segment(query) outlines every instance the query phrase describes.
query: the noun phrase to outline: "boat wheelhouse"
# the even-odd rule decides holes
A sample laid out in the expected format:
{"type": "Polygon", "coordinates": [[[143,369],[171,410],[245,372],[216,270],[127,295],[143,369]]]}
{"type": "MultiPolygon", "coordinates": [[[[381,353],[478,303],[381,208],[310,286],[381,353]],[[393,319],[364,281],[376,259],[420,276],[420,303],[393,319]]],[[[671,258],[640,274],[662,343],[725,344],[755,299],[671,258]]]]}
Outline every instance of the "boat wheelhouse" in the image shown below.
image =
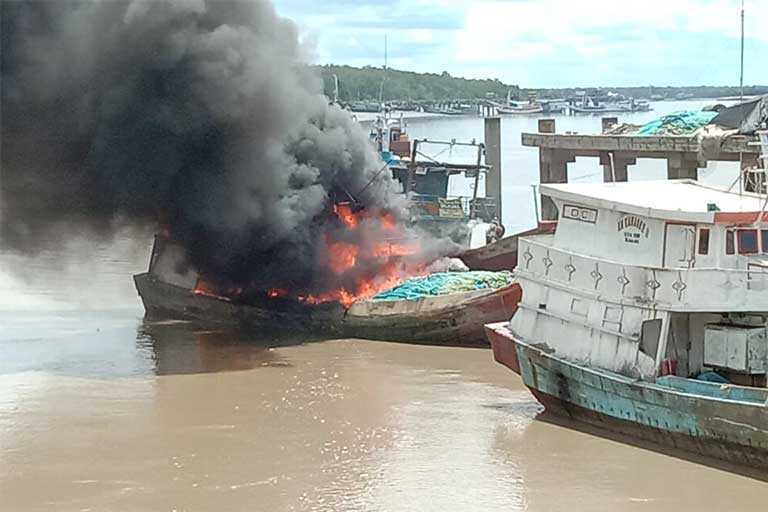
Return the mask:
{"type": "Polygon", "coordinates": [[[602,427],[693,451],[703,455],[768,470],[768,414],[766,378],[768,367],[768,217],[765,195],[738,193],[710,187],[688,180],[654,182],[545,185],[541,191],[555,203],[559,216],[556,232],[519,239],[517,277],[523,291],[523,299],[511,321],[486,326],[496,359],[520,374],[535,396],[548,408],[602,427]]]}

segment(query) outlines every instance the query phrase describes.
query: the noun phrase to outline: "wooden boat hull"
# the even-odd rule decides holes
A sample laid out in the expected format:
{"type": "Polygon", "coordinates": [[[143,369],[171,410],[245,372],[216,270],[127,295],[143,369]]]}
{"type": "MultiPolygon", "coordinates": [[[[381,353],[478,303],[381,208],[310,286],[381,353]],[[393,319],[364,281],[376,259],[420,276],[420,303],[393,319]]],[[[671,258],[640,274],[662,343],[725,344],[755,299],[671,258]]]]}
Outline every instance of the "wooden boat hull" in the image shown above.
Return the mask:
{"type": "Polygon", "coordinates": [[[638,381],[619,374],[578,365],[554,356],[544,347],[530,345],[517,338],[507,327],[507,322],[486,325],[486,331],[492,346],[495,360],[519,374],[536,399],[550,412],[589,424],[594,427],[700,456],[745,468],[750,476],[768,479],[768,406],[760,400],[768,391],[736,387],[724,391],[720,385],[675,377],[661,377],[654,383],[638,381]],[[718,394],[728,392],[730,398],[714,398],[718,394]],[[760,395],[746,399],[746,393],[760,395]]]}
{"type": "Polygon", "coordinates": [[[484,331],[485,319],[494,318],[498,321],[509,319],[514,313],[522,296],[521,288],[516,282],[500,290],[470,292],[427,298],[415,301],[367,301],[356,303],[348,310],[344,321],[345,329],[352,336],[365,338],[458,346],[488,347],[489,343],[484,331]]]}
{"type": "Polygon", "coordinates": [[[260,326],[288,331],[305,331],[309,325],[315,331],[328,334],[342,334],[338,328],[344,316],[344,309],[336,303],[323,304],[311,307],[275,309],[235,303],[223,297],[197,293],[192,290],[164,282],[149,272],[135,275],[134,280],[139,295],[144,305],[147,317],[157,319],[175,319],[197,321],[206,323],[232,325],[236,324],[260,326]]]}
{"type": "Polygon", "coordinates": [[[354,337],[380,340],[458,346],[487,347],[488,341],[484,333],[483,324],[508,319],[513,315],[521,297],[521,288],[515,283],[502,289],[477,291],[411,301],[357,302],[348,311],[335,302],[310,306],[304,305],[291,308],[269,308],[237,303],[222,297],[196,293],[188,289],[163,282],[149,272],[133,276],[148,317],[192,320],[220,324],[235,324],[280,332],[293,331],[339,337],[354,337]]]}
{"type": "Polygon", "coordinates": [[[518,241],[519,237],[541,234],[554,233],[556,226],[556,222],[542,222],[536,228],[503,238],[482,247],[465,251],[457,256],[472,270],[486,270],[490,271],[511,270],[517,266],[518,250],[518,241]]]}

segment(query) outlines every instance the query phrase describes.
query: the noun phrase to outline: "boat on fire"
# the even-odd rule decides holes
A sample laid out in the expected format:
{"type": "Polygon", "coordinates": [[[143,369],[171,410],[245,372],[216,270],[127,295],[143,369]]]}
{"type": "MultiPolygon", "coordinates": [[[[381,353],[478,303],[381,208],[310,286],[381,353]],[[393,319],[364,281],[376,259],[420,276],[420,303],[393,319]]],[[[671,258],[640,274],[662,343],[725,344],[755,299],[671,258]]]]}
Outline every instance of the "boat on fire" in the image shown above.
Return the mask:
{"type": "Polygon", "coordinates": [[[475,290],[413,300],[382,301],[358,300],[346,306],[339,301],[310,302],[276,294],[269,291],[245,298],[235,293],[217,290],[201,277],[188,261],[183,247],[165,236],[156,235],[148,271],[134,276],[134,281],[148,318],[188,320],[209,324],[234,325],[285,334],[291,332],[334,337],[353,337],[380,340],[461,346],[489,346],[482,327],[485,323],[499,321],[512,315],[520,298],[520,288],[513,282],[501,288],[475,290]]]}
{"type": "Polygon", "coordinates": [[[600,430],[641,440],[649,446],[708,463],[742,468],[749,475],[768,478],[768,261],[768,218],[765,195],[716,189],[688,180],[656,182],[542,185],[541,191],[556,203],[560,217],[555,232],[520,238],[516,277],[523,290],[521,303],[511,320],[485,326],[497,361],[520,375],[524,383],[547,410],[600,430]]]}

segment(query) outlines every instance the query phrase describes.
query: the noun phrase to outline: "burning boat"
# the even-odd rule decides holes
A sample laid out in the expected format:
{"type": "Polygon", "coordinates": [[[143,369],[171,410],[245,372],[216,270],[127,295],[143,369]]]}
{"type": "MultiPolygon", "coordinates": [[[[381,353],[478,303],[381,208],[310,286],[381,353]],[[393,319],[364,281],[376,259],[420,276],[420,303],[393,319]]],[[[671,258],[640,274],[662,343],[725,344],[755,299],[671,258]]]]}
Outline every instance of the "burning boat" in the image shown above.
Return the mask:
{"type": "Polygon", "coordinates": [[[266,290],[260,297],[244,296],[237,290],[219,290],[202,279],[188,261],[183,246],[159,234],[155,239],[148,272],[133,276],[148,317],[193,320],[209,323],[234,324],[268,330],[307,332],[320,335],[355,337],[393,341],[469,346],[487,346],[482,325],[512,316],[520,299],[520,287],[509,277],[495,285],[397,300],[382,300],[363,294],[359,297],[344,291],[331,293],[324,297],[292,297],[282,290],[266,290]]]}
{"type": "Polygon", "coordinates": [[[542,193],[553,199],[560,216],[555,233],[520,238],[517,274],[524,296],[512,320],[486,326],[496,360],[520,375],[533,394],[549,411],[603,429],[709,458],[755,469],[765,479],[768,474],[768,280],[768,218],[765,195],[733,192],[706,187],[690,180],[656,182],[542,185],[542,193]]]}
{"type": "Polygon", "coordinates": [[[388,211],[367,210],[352,202],[338,202],[318,221],[323,227],[315,264],[317,274],[311,281],[316,287],[308,289],[305,278],[296,283],[289,273],[275,280],[286,284],[278,287],[231,280],[226,283],[198,272],[182,243],[173,240],[169,234],[156,235],[148,272],[135,276],[135,282],[148,316],[235,324],[262,329],[303,331],[324,335],[471,346],[488,345],[482,325],[510,317],[520,298],[520,291],[510,273],[469,272],[460,260],[444,257],[459,246],[446,238],[434,238],[415,222],[407,226],[388,211]],[[412,288],[441,279],[451,281],[453,285],[425,290],[398,298],[391,293],[385,297],[380,293],[398,285],[412,288]],[[431,275],[441,270],[455,270],[451,273],[431,275]]]}

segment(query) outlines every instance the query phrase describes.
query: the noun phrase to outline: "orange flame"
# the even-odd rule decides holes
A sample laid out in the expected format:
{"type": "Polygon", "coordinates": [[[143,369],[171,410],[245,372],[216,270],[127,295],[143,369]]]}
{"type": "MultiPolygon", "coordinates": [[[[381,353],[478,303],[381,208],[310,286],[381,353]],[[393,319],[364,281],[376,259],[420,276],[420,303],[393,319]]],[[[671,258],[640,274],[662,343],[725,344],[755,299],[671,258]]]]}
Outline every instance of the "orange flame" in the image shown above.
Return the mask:
{"type": "Polygon", "coordinates": [[[355,289],[349,290],[343,287],[332,291],[317,295],[311,295],[304,297],[299,297],[300,300],[309,304],[315,304],[331,302],[337,302],[348,308],[355,302],[373,297],[380,292],[401,283],[405,278],[421,274],[425,267],[421,265],[408,268],[391,261],[377,269],[377,274],[369,278],[360,278],[355,284],[355,289]]]}
{"type": "Polygon", "coordinates": [[[392,215],[388,213],[383,213],[379,219],[383,229],[387,231],[393,231],[397,228],[397,224],[395,219],[392,215]]]}
{"type": "Polygon", "coordinates": [[[347,228],[352,230],[356,229],[359,221],[358,217],[352,210],[349,204],[338,204],[334,206],[334,211],[340,220],[345,224],[347,228]]]}
{"type": "MultiPolygon", "coordinates": [[[[365,272],[365,276],[357,277],[353,285],[348,283],[336,289],[318,295],[296,295],[295,299],[308,304],[317,304],[331,302],[337,302],[348,308],[356,301],[369,298],[386,289],[393,287],[407,278],[422,273],[425,265],[403,261],[404,257],[411,256],[419,253],[420,247],[416,241],[406,239],[395,218],[391,213],[366,211],[354,212],[349,204],[336,204],[333,211],[347,230],[353,231],[359,228],[361,222],[375,221],[379,224],[371,224],[372,234],[380,236],[387,233],[385,240],[375,242],[369,247],[363,247],[344,241],[334,241],[330,236],[326,238],[326,253],[323,265],[336,275],[341,275],[364,263],[372,266],[371,272],[365,272]]],[[[267,297],[274,298],[289,295],[288,291],[274,288],[267,290],[267,297]]]]}
{"type": "Polygon", "coordinates": [[[231,296],[235,296],[242,292],[242,288],[235,288],[228,290],[226,294],[221,292],[216,286],[200,277],[199,276],[195,288],[191,291],[196,295],[203,295],[229,301],[231,296]]]}
{"type": "Polygon", "coordinates": [[[418,244],[414,244],[398,243],[390,241],[385,241],[383,242],[376,243],[372,249],[372,256],[379,258],[386,258],[408,256],[418,253],[419,249],[418,244]]]}
{"type": "Polygon", "coordinates": [[[331,243],[327,243],[328,257],[328,267],[336,274],[341,274],[354,267],[357,261],[358,251],[358,247],[354,245],[342,242],[335,242],[331,243]]]}
{"type": "Polygon", "coordinates": [[[193,290],[193,294],[204,295],[218,296],[218,292],[216,288],[211,284],[207,282],[202,278],[198,278],[195,288],[193,290]]]}

